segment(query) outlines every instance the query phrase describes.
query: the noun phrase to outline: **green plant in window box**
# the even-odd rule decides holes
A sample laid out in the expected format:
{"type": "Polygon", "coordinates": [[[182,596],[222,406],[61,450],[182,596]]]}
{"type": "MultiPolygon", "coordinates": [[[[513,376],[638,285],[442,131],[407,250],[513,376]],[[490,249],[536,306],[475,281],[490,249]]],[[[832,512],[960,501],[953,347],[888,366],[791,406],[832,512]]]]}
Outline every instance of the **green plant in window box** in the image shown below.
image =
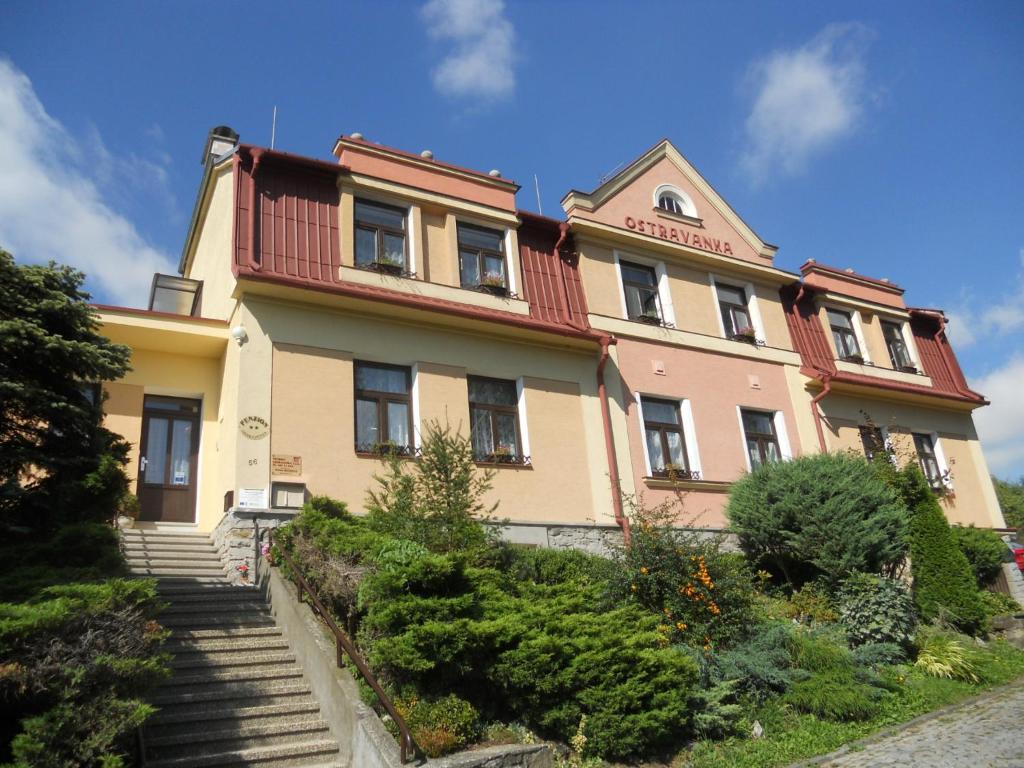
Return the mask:
{"type": "Polygon", "coordinates": [[[370,452],[379,456],[406,456],[410,455],[411,451],[410,447],[406,445],[400,445],[392,440],[378,442],[373,444],[370,452]]]}
{"type": "Polygon", "coordinates": [[[649,310],[635,318],[639,321],[654,325],[662,325],[662,319],[656,310],[649,310]]]}
{"type": "Polygon", "coordinates": [[[693,474],[685,465],[669,463],[662,469],[661,474],[668,479],[673,480],[685,480],[694,479],[693,474]]]}
{"type": "Polygon", "coordinates": [[[392,260],[385,256],[374,262],[374,269],[379,272],[391,275],[401,275],[404,270],[404,264],[396,260],[392,260]]]}
{"type": "Polygon", "coordinates": [[[754,328],[750,326],[745,326],[735,331],[732,336],[732,340],[742,341],[753,344],[756,344],[757,340],[756,336],[756,332],[754,328]]]}
{"type": "Polygon", "coordinates": [[[500,273],[489,272],[484,274],[479,285],[479,288],[492,294],[502,296],[507,295],[508,290],[504,278],[500,273]]]}
{"type": "Polygon", "coordinates": [[[862,355],[855,353],[843,357],[842,360],[848,362],[863,365],[865,361],[862,355]]]}
{"type": "Polygon", "coordinates": [[[517,457],[513,449],[508,446],[498,446],[491,453],[486,456],[486,461],[496,463],[507,464],[516,463],[517,457]]]}

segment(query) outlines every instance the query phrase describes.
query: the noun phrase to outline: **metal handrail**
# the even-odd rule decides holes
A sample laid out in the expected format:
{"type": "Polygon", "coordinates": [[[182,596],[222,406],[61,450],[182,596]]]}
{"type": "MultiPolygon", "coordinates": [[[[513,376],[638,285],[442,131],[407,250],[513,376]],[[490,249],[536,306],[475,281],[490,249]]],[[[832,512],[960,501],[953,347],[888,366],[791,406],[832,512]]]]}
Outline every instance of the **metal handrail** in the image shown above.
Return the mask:
{"type": "Polygon", "coordinates": [[[416,743],[408,726],[374,675],[369,666],[359,653],[354,643],[343,630],[338,627],[333,618],[304,578],[292,558],[282,547],[278,551],[290,569],[298,590],[298,599],[301,603],[304,592],[309,595],[311,607],[330,629],[336,639],[336,663],[339,668],[345,667],[343,653],[347,654],[366,682],[372,689],[385,710],[395,723],[400,733],[400,756],[403,764],[409,761],[411,752],[413,757],[424,757],[424,753],[416,743]]]}

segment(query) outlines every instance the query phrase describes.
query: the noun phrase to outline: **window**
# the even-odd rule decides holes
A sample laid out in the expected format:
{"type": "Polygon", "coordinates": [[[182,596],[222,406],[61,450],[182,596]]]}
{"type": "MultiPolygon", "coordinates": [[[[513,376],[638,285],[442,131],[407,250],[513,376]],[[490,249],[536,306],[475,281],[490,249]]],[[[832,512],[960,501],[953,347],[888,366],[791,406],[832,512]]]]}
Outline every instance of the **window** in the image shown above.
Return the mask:
{"type": "Polygon", "coordinates": [[[944,484],[944,474],[940,466],[932,435],[917,433],[912,433],[921,469],[931,486],[936,489],[944,484]]]}
{"type": "Polygon", "coordinates": [[[850,313],[833,309],[826,309],[838,357],[844,359],[862,360],[861,354],[850,313]]]}
{"type": "Polygon", "coordinates": [[[198,314],[202,282],[179,277],[160,274],[155,274],[153,280],[149,305],[149,310],[185,316],[194,316],[198,314]]]}
{"type": "Polygon", "coordinates": [[[881,428],[869,426],[859,426],[860,437],[865,456],[869,461],[874,459],[876,456],[888,453],[888,448],[885,436],[881,428]]]}
{"type": "Polygon", "coordinates": [[[716,289],[725,335],[730,338],[738,336],[751,336],[755,334],[748,307],[746,293],[742,288],[716,283],[716,289]]]}
{"type": "Polygon", "coordinates": [[[504,247],[504,237],[502,232],[471,225],[459,223],[457,230],[461,287],[478,288],[500,295],[506,295],[508,291],[508,283],[505,266],[504,247]]]}
{"type": "Polygon", "coordinates": [[[663,316],[657,284],[657,278],[654,268],[625,261],[620,261],[620,270],[626,306],[627,317],[632,320],[638,320],[653,324],[662,324],[663,316]]]}
{"type": "Polygon", "coordinates": [[[362,453],[395,453],[406,455],[413,453],[412,434],[411,370],[406,367],[360,362],[356,362],[355,370],[356,426],[356,451],[362,453]]]}
{"type": "Polygon", "coordinates": [[[774,425],[774,414],[765,412],[741,409],[741,418],[749,461],[752,470],[757,468],[767,463],[780,460],[781,453],[774,425]]]}
{"type": "Polygon", "coordinates": [[[670,193],[662,193],[658,199],[658,207],[671,213],[679,215],[684,215],[683,205],[678,198],[670,193]]]}
{"type": "Polygon", "coordinates": [[[689,478],[691,474],[678,402],[645,397],[640,400],[645,441],[652,475],[689,478]]]}
{"type": "Polygon", "coordinates": [[[905,342],[900,324],[889,321],[882,321],[881,326],[891,361],[894,369],[907,371],[911,370],[916,372],[916,368],[910,356],[908,348],[905,342]]]}
{"type": "Polygon", "coordinates": [[[468,378],[471,436],[474,458],[478,461],[502,463],[520,463],[524,461],[519,430],[518,403],[516,382],[473,376],[468,378]]]}
{"type": "Polygon", "coordinates": [[[356,266],[375,269],[398,275],[407,269],[406,244],[406,211],[400,208],[362,200],[355,201],[356,252],[355,257],[356,266]]]}

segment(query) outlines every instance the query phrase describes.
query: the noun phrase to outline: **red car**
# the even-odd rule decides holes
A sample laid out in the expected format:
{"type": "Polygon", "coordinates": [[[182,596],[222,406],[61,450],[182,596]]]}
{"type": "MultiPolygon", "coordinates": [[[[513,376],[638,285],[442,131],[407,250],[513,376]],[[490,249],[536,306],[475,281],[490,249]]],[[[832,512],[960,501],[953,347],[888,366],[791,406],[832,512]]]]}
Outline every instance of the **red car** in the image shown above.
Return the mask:
{"type": "MultiPolygon", "coordinates": [[[[1024,573],[1024,545],[1017,541],[1010,541],[1006,543],[1019,569],[1024,573]]],[[[1005,561],[1010,562],[1009,555],[1005,561]]]]}

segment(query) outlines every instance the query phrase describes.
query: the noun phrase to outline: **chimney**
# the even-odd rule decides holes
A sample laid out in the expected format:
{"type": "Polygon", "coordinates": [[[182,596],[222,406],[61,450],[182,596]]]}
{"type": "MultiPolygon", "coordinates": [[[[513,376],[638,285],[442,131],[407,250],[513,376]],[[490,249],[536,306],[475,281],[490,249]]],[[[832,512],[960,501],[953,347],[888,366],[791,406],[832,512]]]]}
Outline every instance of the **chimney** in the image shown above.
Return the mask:
{"type": "Polygon", "coordinates": [[[210,130],[201,160],[201,164],[206,164],[209,159],[216,159],[233,150],[238,143],[239,134],[229,126],[219,125],[210,130]]]}

